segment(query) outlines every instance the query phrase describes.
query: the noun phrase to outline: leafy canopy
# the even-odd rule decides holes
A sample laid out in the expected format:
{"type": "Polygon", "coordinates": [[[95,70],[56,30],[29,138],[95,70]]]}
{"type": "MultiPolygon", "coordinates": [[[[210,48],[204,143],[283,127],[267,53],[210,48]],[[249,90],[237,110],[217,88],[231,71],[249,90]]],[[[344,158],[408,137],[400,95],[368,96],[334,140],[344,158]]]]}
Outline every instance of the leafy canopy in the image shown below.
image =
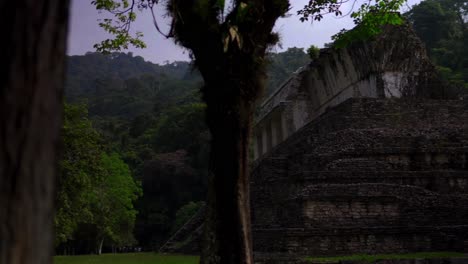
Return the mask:
{"type": "MultiPolygon", "coordinates": [[[[358,40],[365,40],[380,33],[384,25],[400,25],[403,21],[398,12],[406,1],[407,0],[375,0],[373,1],[364,1],[356,11],[352,10],[349,12],[354,21],[355,25],[359,25],[354,29],[349,31],[344,29],[332,37],[335,42],[334,47],[339,48],[345,46],[351,42],[358,40]]],[[[353,2],[353,6],[360,2],[357,0],[313,0],[297,13],[301,16],[300,20],[304,22],[310,19],[320,21],[327,14],[334,14],[337,16],[342,16],[342,5],[349,2],[353,2]]]]}
{"type": "Polygon", "coordinates": [[[123,161],[117,153],[111,153],[110,155],[103,153],[101,157],[103,172],[95,186],[93,191],[89,193],[92,206],[95,212],[93,221],[97,230],[98,237],[101,239],[109,239],[119,246],[134,242],[133,233],[133,229],[136,218],[137,211],[133,207],[134,202],[142,193],[140,186],[133,179],[130,173],[129,167],[123,161]]]}
{"type": "MultiPolygon", "coordinates": [[[[191,1],[169,0],[165,1],[159,0],[95,0],[91,2],[100,11],[107,11],[115,17],[102,19],[99,24],[104,30],[114,36],[114,38],[105,40],[94,46],[100,52],[120,51],[131,46],[138,48],[147,47],[142,40],[143,33],[138,31],[132,34],[130,30],[131,24],[136,18],[136,10],[142,11],[149,8],[156,29],[165,37],[174,37],[185,47],[183,37],[175,34],[175,28],[178,23],[187,28],[193,27],[193,24],[208,25],[213,30],[220,30],[224,32],[221,39],[225,52],[233,42],[240,50],[243,46],[246,31],[238,25],[253,19],[252,15],[255,1],[240,1],[210,0],[198,0],[194,5],[191,1]],[[156,8],[163,8],[162,4],[166,5],[167,13],[172,19],[171,27],[167,33],[162,32],[159,27],[155,13],[156,8]],[[190,16],[182,17],[180,10],[194,7],[191,12],[187,12],[190,16]],[[226,16],[226,9],[230,11],[226,16]],[[204,19],[203,23],[197,23],[204,19]]],[[[407,0],[311,0],[302,9],[297,12],[302,22],[309,21],[321,21],[325,15],[331,14],[339,17],[343,15],[343,4],[352,3],[352,7],[346,15],[350,15],[359,27],[352,31],[342,30],[332,38],[337,42],[335,47],[342,47],[352,41],[365,39],[380,33],[382,26],[388,24],[396,25],[402,23],[402,19],[398,12],[407,0]],[[356,11],[353,6],[360,4],[356,11]]],[[[281,12],[280,16],[285,14],[289,8],[288,1],[275,0],[273,4],[279,6],[275,9],[281,12]]],[[[188,36],[196,38],[201,36],[187,34],[188,36]]]]}

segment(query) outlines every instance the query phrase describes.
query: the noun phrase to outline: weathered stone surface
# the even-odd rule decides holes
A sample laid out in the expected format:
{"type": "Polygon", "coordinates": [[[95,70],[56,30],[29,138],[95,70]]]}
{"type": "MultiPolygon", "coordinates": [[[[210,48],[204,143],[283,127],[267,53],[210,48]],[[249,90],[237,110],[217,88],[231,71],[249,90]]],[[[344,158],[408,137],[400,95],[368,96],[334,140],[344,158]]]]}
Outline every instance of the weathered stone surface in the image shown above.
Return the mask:
{"type": "Polygon", "coordinates": [[[383,99],[359,98],[349,100],[332,109],[307,125],[276,147],[263,159],[255,164],[252,173],[252,214],[254,226],[254,250],[261,252],[279,252],[303,255],[338,255],[354,253],[386,253],[447,250],[464,252],[468,234],[468,124],[460,120],[468,120],[468,101],[451,101],[420,99],[383,99]]]}

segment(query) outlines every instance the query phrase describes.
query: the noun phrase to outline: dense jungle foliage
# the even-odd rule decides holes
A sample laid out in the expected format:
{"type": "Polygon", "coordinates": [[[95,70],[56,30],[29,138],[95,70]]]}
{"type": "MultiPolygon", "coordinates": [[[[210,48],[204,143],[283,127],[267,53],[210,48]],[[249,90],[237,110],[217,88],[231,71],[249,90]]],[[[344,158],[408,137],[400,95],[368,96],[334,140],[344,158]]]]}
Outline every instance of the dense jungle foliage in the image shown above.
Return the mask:
{"type": "Polygon", "coordinates": [[[415,6],[405,15],[412,24],[418,35],[424,42],[429,55],[444,79],[459,88],[464,89],[468,87],[468,1],[464,0],[426,0],[415,6]]]}

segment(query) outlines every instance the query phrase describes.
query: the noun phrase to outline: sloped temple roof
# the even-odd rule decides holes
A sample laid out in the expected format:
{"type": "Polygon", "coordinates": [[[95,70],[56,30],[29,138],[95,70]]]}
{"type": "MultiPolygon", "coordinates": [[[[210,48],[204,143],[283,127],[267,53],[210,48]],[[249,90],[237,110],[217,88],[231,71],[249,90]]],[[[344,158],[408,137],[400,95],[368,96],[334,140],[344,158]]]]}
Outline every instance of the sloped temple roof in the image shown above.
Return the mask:
{"type": "Polygon", "coordinates": [[[261,104],[261,108],[254,129],[254,160],[258,158],[286,139],[296,131],[322,114],[329,108],[337,105],[350,98],[383,98],[420,97],[429,98],[435,96],[436,90],[432,88],[439,83],[436,77],[434,68],[426,54],[424,46],[409,25],[401,26],[387,26],[379,36],[372,40],[364,42],[357,42],[339,50],[325,49],[321,51],[319,58],[300,68],[286,82],[261,104]]]}

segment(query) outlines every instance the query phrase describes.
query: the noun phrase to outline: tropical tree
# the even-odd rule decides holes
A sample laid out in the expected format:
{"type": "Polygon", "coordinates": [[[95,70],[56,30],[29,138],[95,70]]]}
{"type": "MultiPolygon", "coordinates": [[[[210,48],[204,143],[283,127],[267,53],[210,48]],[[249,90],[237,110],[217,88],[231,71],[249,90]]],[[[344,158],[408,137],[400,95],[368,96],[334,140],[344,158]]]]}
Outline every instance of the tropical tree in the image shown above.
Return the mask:
{"type": "Polygon", "coordinates": [[[63,87],[69,0],[36,1],[32,0],[20,0],[14,1],[0,0],[1,23],[4,25],[1,45],[2,55],[2,70],[0,74],[0,239],[0,263],[17,264],[51,264],[54,241],[53,231],[54,209],[53,210],[59,139],[62,115],[62,100],[61,96],[63,87]]]}
{"type": "Polygon", "coordinates": [[[103,171],[98,180],[94,185],[93,190],[89,193],[93,215],[93,219],[90,225],[94,226],[96,238],[96,252],[101,255],[104,240],[109,240],[111,244],[117,246],[130,245],[134,243],[133,230],[137,212],[133,207],[133,203],[141,194],[141,188],[133,179],[127,164],[125,164],[117,153],[113,153],[109,155],[103,152],[101,159],[103,171]]]}
{"type": "Polygon", "coordinates": [[[90,203],[89,194],[96,180],[98,175],[102,173],[101,159],[102,149],[99,134],[93,128],[88,116],[86,105],[80,105],[64,104],[64,122],[62,132],[62,157],[59,168],[55,221],[55,241],[56,245],[71,240],[80,223],[91,221],[92,215],[90,208],[90,203]]]}
{"type": "Polygon", "coordinates": [[[413,26],[416,32],[426,45],[429,54],[432,60],[436,65],[442,75],[445,79],[458,86],[468,87],[468,52],[466,48],[468,44],[468,0],[426,0],[413,7],[406,15],[413,26]]]}
{"type": "Polygon", "coordinates": [[[133,204],[141,192],[140,186],[134,181],[127,164],[125,164],[117,153],[105,154],[101,135],[93,128],[88,116],[86,105],[82,104],[68,104],[64,103],[64,122],[62,132],[62,157],[60,162],[56,203],[55,226],[55,244],[66,251],[70,250],[80,252],[85,252],[75,246],[83,242],[83,236],[94,236],[95,245],[89,248],[100,254],[105,239],[108,245],[117,246],[134,244],[133,232],[136,214],[133,204]]]}
{"type": "Polygon", "coordinates": [[[320,49],[316,46],[315,45],[311,45],[307,50],[307,53],[311,59],[315,59],[319,57],[320,53],[320,49]]]}
{"type": "MultiPolygon", "coordinates": [[[[278,41],[278,35],[272,31],[276,20],[286,14],[290,7],[289,0],[234,0],[227,3],[223,0],[173,0],[165,1],[166,10],[172,20],[170,31],[166,34],[159,29],[153,10],[160,1],[156,0],[95,0],[96,9],[109,11],[116,16],[116,20],[104,19],[99,25],[117,37],[108,39],[95,46],[99,51],[118,50],[129,45],[144,47],[139,31],[133,38],[129,33],[130,25],[136,18],[135,8],[151,9],[157,30],[168,37],[173,37],[176,42],[189,50],[195,65],[204,79],[204,84],[201,89],[206,106],[207,124],[211,133],[211,154],[210,161],[211,185],[209,189],[205,239],[205,245],[202,250],[201,263],[237,263],[253,263],[250,226],[248,159],[248,149],[255,103],[263,89],[265,76],[265,57],[267,49],[278,41]]],[[[373,2],[366,2],[352,15],[362,26],[357,35],[355,30],[350,36],[369,36],[378,32],[379,27],[382,23],[400,21],[392,12],[399,9],[404,0],[377,0],[373,2]]],[[[304,21],[310,18],[320,20],[326,12],[341,15],[340,7],[346,0],[326,0],[322,1],[310,1],[300,13],[304,21]]]]}

